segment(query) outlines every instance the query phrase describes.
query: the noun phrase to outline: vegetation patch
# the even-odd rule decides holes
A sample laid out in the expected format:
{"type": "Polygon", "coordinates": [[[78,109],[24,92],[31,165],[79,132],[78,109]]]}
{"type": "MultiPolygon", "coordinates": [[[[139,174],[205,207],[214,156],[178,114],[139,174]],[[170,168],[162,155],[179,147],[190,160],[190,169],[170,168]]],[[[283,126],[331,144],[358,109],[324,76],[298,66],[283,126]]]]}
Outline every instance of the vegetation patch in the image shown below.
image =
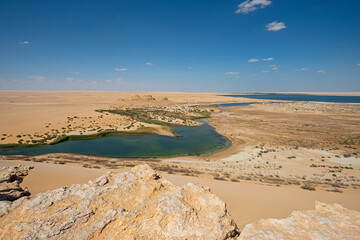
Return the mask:
{"type": "Polygon", "coordinates": [[[301,186],[302,189],[311,191],[315,191],[316,190],[315,187],[312,186],[307,184],[305,184],[301,186]]]}

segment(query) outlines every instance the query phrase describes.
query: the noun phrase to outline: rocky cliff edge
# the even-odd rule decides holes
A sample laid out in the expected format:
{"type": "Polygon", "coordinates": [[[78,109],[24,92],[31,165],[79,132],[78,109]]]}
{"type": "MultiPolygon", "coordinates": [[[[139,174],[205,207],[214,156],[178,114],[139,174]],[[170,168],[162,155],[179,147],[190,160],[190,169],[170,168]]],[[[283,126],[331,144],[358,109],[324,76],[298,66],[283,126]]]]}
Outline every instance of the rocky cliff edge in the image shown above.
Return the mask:
{"type": "Polygon", "coordinates": [[[147,165],[140,165],[133,168],[130,172],[114,174],[110,173],[86,184],[78,184],[49,191],[39,194],[32,199],[22,198],[13,202],[5,201],[8,213],[0,218],[0,239],[150,239],[235,239],[239,233],[236,225],[227,212],[225,203],[215,195],[211,193],[209,189],[192,183],[179,187],[162,178],[147,165]]]}
{"type": "Polygon", "coordinates": [[[131,172],[121,173],[109,173],[87,184],[75,184],[70,187],[64,187],[42,193],[31,199],[27,197],[30,193],[19,186],[23,177],[27,175],[31,168],[22,166],[0,168],[0,239],[146,239],[257,239],[271,240],[276,239],[359,239],[360,233],[360,212],[349,210],[337,204],[327,204],[316,202],[315,210],[301,211],[294,211],[289,218],[281,219],[268,219],[246,225],[240,235],[237,227],[227,211],[225,203],[215,195],[211,193],[209,189],[192,183],[179,187],[163,179],[147,165],[140,165],[133,168],[131,172]]]}

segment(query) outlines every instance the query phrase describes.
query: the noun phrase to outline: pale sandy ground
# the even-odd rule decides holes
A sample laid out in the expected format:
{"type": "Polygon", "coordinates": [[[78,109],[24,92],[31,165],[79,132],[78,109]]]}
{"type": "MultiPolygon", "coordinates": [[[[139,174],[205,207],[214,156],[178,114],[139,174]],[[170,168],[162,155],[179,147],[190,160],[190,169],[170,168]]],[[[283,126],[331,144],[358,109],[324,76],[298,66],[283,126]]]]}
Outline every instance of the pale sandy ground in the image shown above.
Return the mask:
{"type": "MultiPolygon", "coordinates": [[[[315,201],[319,201],[329,203],[338,203],[347,208],[360,211],[360,192],[333,193],[322,191],[311,192],[291,187],[280,187],[266,186],[248,183],[221,182],[213,180],[194,177],[164,174],[160,174],[166,179],[177,185],[181,186],[189,182],[199,183],[199,184],[210,187],[211,191],[220,197],[226,204],[231,215],[241,229],[246,224],[265,218],[283,218],[288,216],[292,211],[296,210],[313,209],[315,201]]],[[[90,169],[74,166],[39,163],[20,161],[5,161],[1,160],[0,166],[12,166],[21,164],[26,165],[30,165],[35,167],[25,179],[21,186],[28,187],[33,197],[38,193],[64,186],[69,186],[76,183],[85,183],[106,173],[109,170],[103,169],[90,169]]],[[[116,172],[128,171],[130,169],[126,169],[116,170],[116,172]]]]}
{"type": "MultiPolygon", "coordinates": [[[[275,182],[276,178],[280,182],[285,179],[289,182],[312,185],[317,188],[337,188],[335,187],[360,189],[360,117],[360,104],[354,104],[314,103],[308,102],[283,102],[279,103],[265,103],[242,107],[223,108],[221,112],[213,114],[212,118],[208,120],[219,132],[232,140],[233,147],[219,154],[218,163],[224,163],[218,165],[221,173],[227,173],[233,176],[239,175],[265,182],[275,182]],[[226,157],[227,153],[231,157],[226,157]]],[[[211,156],[210,160],[215,158],[211,156]]]]}

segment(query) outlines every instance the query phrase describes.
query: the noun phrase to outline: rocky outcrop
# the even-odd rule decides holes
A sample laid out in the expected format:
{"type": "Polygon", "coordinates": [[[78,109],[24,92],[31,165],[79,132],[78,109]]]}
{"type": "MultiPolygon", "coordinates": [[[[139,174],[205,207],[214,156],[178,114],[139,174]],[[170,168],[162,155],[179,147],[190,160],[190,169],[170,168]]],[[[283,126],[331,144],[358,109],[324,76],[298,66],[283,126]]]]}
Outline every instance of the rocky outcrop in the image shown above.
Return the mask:
{"type": "Polygon", "coordinates": [[[22,166],[17,166],[15,167],[4,167],[0,168],[0,217],[6,214],[9,210],[11,206],[11,202],[16,200],[24,196],[29,196],[30,192],[26,189],[22,189],[19,184],[23,181],[23,177],[27,176],[29,172],[32,167],[22,166]]]}
{"type": "Polygon", "coordinates": [[[131,97],[131,100],[134,101],[150,101],[157,100],[151,95],[145,95],[142,97],[138,95],[135,95],[131,97]]]}
{"type": "Polygon", "coordinates": [[[21,188],[19,184],[23,181],[23,177],[27,176],[29,171],[33,167],[21,166],[18,166],[14,167],[4,167],[0,168],[0,201],[13,201],[21,197],[30,195],[30,193],[26,188],[25,190],[21,188]]]}
{"type": "Polygon", "coordinates": [[[246,225],[238,239],[241,240],[256,240],[260,239],[265,240],[294,239],[300,239],[304,240],[309,239],[323,240],[336,239],[359,239],[360,233],[360,212],[349,210],[337,204],[328,204],[317,202],[315,204],[315,210],[301,211],[293,211],[290,217],[283,219],[272,219],[260,220],[258,223],[246,225]]]}
{"type": "Polygon", "coordinates": [[[131,97],[132,102],[133,101],[137,101],[142,99],[141,98],[139,95],[135,95],[131,97]]]}
{"type": "Polygon", "coordinates": [[[147,101],[151,100],[155,100],[155,97],[154,99],[152,95],[145,95],[144,94],[143,99],[147,101]]]}
{"type": "Polygon", "coordinates": [[[246,225],[240,236],[237,227],[227,211],[225,203],[216,196],[207,188],[191,183],[180,188],[163,179],[147,165],[140,165],[133,168],[131,172],[121,173],[109,173],[87,184],[75,184],[69,187],[60,188],[42,193],[31,199],[21,192],[19,184],[28,173],[31,168],[22,166],[4,168],[0,169],[0,184],[8,187],[2,188],[1,194],[8,193],[7,197],[0,201],[0,239],[146,239],[236,239],[240,240],[251,239],[357,239],[360,234],[360,213],[346,209],[337,204],[326,204],[317,202],[314,211],[295,211],[286,219],[273,219],[261,220],[257,223],[246,225]],[[8,186],[13,186],[13,190],[9,190],[8,186]]]}
{"type": "Polygon", "coordinates": [[[0,239],[89,239],[93,238],[100,239],[235,239],[239,233],[236,225],[227,212],[225,203],[216,196],[207,188],[190,183],[181,188],[159,177],[148,165],[139,165],[128,172],[118,174],[110,173],[86,184],[77,184],[67,188],[65,187],[39,194],[34,199],[22,198],[10,204],[9,213],[0,218],[0,239]]]}

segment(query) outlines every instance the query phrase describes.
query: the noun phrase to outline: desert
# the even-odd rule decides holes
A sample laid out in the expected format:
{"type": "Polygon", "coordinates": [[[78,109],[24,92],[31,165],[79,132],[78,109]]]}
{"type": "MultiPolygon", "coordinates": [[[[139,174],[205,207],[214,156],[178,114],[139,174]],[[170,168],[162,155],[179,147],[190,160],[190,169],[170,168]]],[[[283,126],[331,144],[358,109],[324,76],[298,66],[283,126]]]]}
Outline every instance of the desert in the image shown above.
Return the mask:
{"type": "Polygon", "coordinates": [[[360,1],[291,0],[177,1],[118,0],[96,1],[36,1],[14,0],[0,2],[0,240],[61,240],[65,239],[94,240],[122,239],[127,240],[359,240],[360,233],[360,1]]]}
{"type": "MultiPolygon", "coordinates": [[[[74,184],[83,184],[108,172],[124,172],[138,165],[147,164],[179,187],[191,182],[210,187],[211,191],[224,200],[230,213],[240,232],[247,224],[268,218],[287,218],[293,211],[313,209],[316,201],[332,204],[337,203],[349,209],[360,211],[360,194],[359,190],[360,168],[358,155],[359,141],[359,118],[360,105],[354,104],[303,102],[280,102],[262,101],[252,105],[221,108],[216,106],[222,103],[253,102],[253,99],[224,97],[216,93],[108,93],[88,92],[84,93],[42,92],[3,92],[1,100],[3,130],[8,136],[23,133],[46,132],[48,123],[55,124],[59,130],[67,126],[69,116],[75,115],[83,119],[93,119],[87,124],[100,125],[105,131],[109,122],[116,123],[117,129],[124,129],[131,121],[134,126],[126,131],[135,131],[146,123],[110,112],[106,119],[95,117],[100,115],[98,109],[129,109],[160,108],[191,115],[195,114],[188,108],[209,109],[210,116],[204,119],[220,133],[231,141],[231,146],[227,149],[219,152],[195,156],[184,156],[165,158],[117,158],[93,156],[65,153],[51,153],[37,156],[5,155],[0,156],[2,166],[30,165],[34,167],[21,184],[31,193],[30,199],[43,192],[74,184]],[[147,101],[138,98],[149,94],[154,99],[147,101]],[[54,116],[50,111],[58,108],[64,111],[54,116]],[[40,129],[39,120],[36,116],[46,119],[40,129]],[[14,119],[27,119],[23,124],[14,119]],[[99,101],[95,100],[102,95],[107,96],[99,101]],[[70,102],[64,106],[64,97],[70,102]],[[14,128],[19,132],[9,132],[14,128]],[[41,95],[44,99],[34,97],[41,95]],[[28,111],[17,111],[24,108],[28,111]],[[118,118],[126,120],[120,122],[118,118]],[[28,99],[33,99],[31,104],[28,99]]],[[[162,129],[168,137],[172,137],[167,125],[159,125],[155,123],[150,125],[152,129],[162,129]]],[[[180,125],[199,125],[196,121],[190,120],[180,125]]],[[[84,135],[93,133],[85,130],[84,135]]],[[[7,144],[17,144],[8,140],[7,144]]],[[[64,134],[73,134],[70,130],[64,134]]],[[[163,134],[159,131],[155,134],[163,134]]]]}

